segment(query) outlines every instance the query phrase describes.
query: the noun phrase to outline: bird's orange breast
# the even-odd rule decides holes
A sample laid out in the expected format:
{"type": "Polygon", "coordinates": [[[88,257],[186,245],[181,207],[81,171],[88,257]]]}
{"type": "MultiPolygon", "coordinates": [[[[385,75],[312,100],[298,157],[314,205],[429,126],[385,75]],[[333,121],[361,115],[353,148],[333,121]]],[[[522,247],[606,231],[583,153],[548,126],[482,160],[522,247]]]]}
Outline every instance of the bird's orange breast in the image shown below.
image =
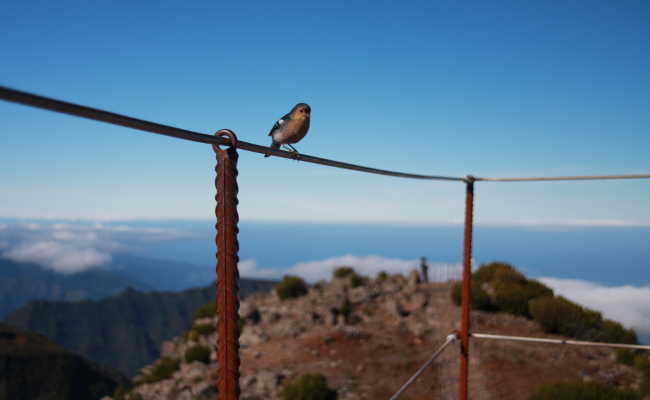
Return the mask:
{"type": "Polygon", "coordinates": [[[306,135],[309,128],[309,119],[294,119],[287,121],[286,132],[286,137],[287,143],[295,143],[302,139],[306,135]]]}

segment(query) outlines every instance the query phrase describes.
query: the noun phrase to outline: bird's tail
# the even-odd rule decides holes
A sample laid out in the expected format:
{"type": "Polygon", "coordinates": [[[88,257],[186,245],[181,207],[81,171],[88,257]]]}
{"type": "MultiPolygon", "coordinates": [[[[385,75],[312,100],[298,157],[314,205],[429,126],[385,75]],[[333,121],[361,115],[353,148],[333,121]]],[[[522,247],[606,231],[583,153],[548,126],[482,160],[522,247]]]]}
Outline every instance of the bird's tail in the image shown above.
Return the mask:
{"type": "MultiPolygon", "coordinates": [[[[270,149],[276,150],[280,149],[280,144],[275,142],[273,142],[270,147],[272,148],[270,149]]],[[[268,157],[271,155],[269,154],[265,154],[264,157],[268,157]]]]}

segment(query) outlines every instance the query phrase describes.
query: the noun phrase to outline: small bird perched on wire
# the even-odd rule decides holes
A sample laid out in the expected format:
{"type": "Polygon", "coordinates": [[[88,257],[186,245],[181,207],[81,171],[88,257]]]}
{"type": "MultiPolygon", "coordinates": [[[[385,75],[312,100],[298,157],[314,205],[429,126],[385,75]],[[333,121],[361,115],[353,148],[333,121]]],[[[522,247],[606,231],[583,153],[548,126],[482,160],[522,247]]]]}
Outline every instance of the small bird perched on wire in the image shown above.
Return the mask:
{"type": "MultiPolygon", "coordinates": [[[[310,124],[310,117],[311,109],[309,105],[305,103],[298,103],[293,107],[291,111],[278,120],[273,126],[269,134],[272,139],[272,143],[270,147],[273,149],[279,149],[283,145],[287,146],[296,153],[298,153],[296,149],[291,144],[297,143],[307,134],[310,124]]],[[[265,158],[271,155],[266,153],[265,158]]]]}

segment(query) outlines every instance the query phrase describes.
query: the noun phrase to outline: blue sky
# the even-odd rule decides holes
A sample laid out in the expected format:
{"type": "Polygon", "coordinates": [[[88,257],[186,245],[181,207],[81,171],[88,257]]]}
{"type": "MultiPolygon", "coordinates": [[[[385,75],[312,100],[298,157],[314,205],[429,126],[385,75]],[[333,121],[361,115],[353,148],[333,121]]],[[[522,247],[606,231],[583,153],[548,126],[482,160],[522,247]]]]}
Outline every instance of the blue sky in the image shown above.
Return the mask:
{"type": "MultiPolygon", "coordinates": [[[[268,145],[268,128],[296,102],[308,102],[313,108],[311,133],[296,147],[304,153],[378,167],[426,174],[496,176],[650,173],[650,3],[644,0],[620,2],[428,2],[247,2],[239,5],[217,2],[29,2],[6,1],[0,4],[2,26],[0,76],[3,85],[205,133],[232,128],[242,140],[268,145]]],[[[212,148],[0,101],[0,217],[118,219],[143,218],[213,218],[213,158],[212,148]]],[[[413,181],[367,175],[242,152],[240,159],[240,217],[253,220],[404,222],[456,222],[462,221],[464,186],[457,183],[413,181]]],[[[526,224],[650,225],[650,180],[617,182],[477,184],[477,218],[479,223],[526,224]]]]}

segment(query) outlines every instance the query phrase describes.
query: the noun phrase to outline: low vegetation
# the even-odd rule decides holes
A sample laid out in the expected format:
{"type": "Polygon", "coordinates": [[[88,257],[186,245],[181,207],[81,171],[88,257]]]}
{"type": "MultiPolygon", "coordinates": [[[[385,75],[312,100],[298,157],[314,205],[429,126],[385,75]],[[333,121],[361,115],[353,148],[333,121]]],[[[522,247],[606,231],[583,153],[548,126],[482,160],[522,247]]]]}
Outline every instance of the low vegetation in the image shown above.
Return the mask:
{"type": "MultiPolygon", "coordinates": [[[[617,343],[638,344],[637,336],[634,330],[625,328],[619,323],[602,317],[602,313],[579,305],[561,296],[554,295],[552,290],[536,280],[528,279],[511,265],[497,262],[480,266],[471,276],[472,289],[471,308],[489,312],[507,312],[537,321],[546,333],[557,334],[581,340],[617,343]]],[[[546,386],[540,389],[530,400],[609,399],[637,399],[650,394],[650,357],[645,353],[626,350],[618,350],[617,360],[622,363],[634,366],[643,373],[643,381],[638,392],[623,392],[595,383],[562,384],[546,386]]],[[[455,304],[461,305],[461,284],[457,282],[452,291],[452,298],[455,304]]]]}
{"type": "Polygon", "coordinates": [[[337,279],[349,279],[350,285],[353,289],[354,288],[362,286],[367,282],[367,278],[357,273],[352,267],[346,266],[341,266],[333,271],[333,277],[337,279]]]}
{"type": "Polygon", "coordinates": [[[297,276],[286,275],[280,283],[276,285],[275,289],[277,294],[281,300],[285,300],[289,299],[296,298],[306,295],[308,291],[308,287],[304,280],[297,276]]]}
{"type": "Polygon", "coordinates": [[[532,299],[529,303],[530,314],[534,320],[540,323],[545,332],[563,335],[582,340],[638,344],[636,335],[633,330],[626,330],[621,324],[611,320],[603,319],[601,313],[578,305],[560,296],[547,296],[547,297],[532,299]]]}
{"type": "Polygon", "coordinates": [[[199,361],[205,364],[210,364],[210,350],[208,347],[201,345],[197,345],[187,349],[185,352],[185,360],[188,364],[194,361],[199,361]]]}
{"type": "Polygon", "coordinates": [[[593,382],[585,383],[565,383],[543,386],[535,393],[528,400],[641,400],[641,396],[638,393],[618,390],[609,386],[602,384],[593,382]]]}
{"type": "Polygon", "coordinates": [[[162,357],[159,362],[154,368],[151,373],[143,378],[143,383],[152,383],[167,379],[171,377],[180,367],[180,360],[167,357],[162,357]]]}
{"type": "Polygon", "coordinates": [[[129,387],[123,386],[118,386],[112,396],[113,400],[143,400],[143,397],[138,393],[133,393],[129,387]]]}
{"type": "Polygon", "coordinates": [[[216,316],[216,302],[214,301],[210,301],[212,302],[207,303],[196,310],[194,315],[194,319],[208,318],[212,318],[216,316]]]}
{"type": "MultiPolygon", "coordinates": [[[[529,318],[539,322],[545,332],[564,335],[581,340],[637,344],[637,337],[635,331],[625,329],[622,325],[614,321],[603,318],[601,313],[581,306],[568,300],[561,296],[556,296],[550,288],[535,280],[528,279],[511,265],[504,263],[496,262],[480,266],[478,270],[473,273],[471,278],[472,290],[471,306],[475,309],[491,312],[505,312],[529,318]]],[[[461,284],[457,282],[452,292],[452,298],[456,305],[460,305],[461,299],[461,284]]]]}
{"type": "Polygon", "coordinates": [[[216,329],[216,327],[212,324],[195,324],[192,328],[192,330],[196,332],[200,335],[205,336],[212,334],[216,329]]]}
{"type": "Polygon", "coordinates": [[[641,395],[650,397],[650,354],[646,352],[627,350],[619,350],[617,354],[617,361],[627,365],[633,366],[641,372],[643,377],[639,390],[641,395]]]}
{"type": "Polygon", "coordinates": [[[346,266],[342,266],[337,268],[333,271],[333,277],[336,278],[344,278],[356,273],[352,267],[346,266]]]}
{"type": "Polygon", "coordinates": [[[306,374],[284,385],[281,394],[282,400],[335,400],[337,396],[336,392],[328,387],[327,378],[320,374],[306,374]]]}

